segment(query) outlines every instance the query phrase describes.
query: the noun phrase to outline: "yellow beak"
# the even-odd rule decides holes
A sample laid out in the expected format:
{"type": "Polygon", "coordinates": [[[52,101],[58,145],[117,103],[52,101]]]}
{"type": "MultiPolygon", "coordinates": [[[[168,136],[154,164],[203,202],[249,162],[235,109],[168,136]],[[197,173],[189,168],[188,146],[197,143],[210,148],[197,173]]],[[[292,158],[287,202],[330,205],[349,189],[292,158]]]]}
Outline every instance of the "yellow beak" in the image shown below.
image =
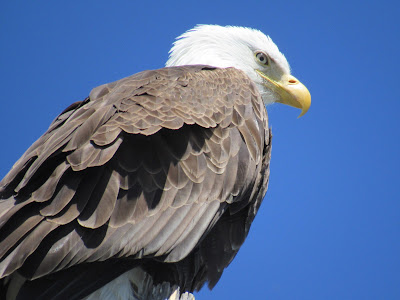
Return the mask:
{"type": "Polygon", "coordinates": [[[311,96],[307,88],[297,79],[291,75],[284,75],[278,82],[272,79],[257,69],[256,71],[259,75],[266,80],[265,85],[270,88],[280,96],[277,102],[281,103],[301,109],[302,111],[299,117],[303,116],[308,110],[311,104],[311,96]]]}

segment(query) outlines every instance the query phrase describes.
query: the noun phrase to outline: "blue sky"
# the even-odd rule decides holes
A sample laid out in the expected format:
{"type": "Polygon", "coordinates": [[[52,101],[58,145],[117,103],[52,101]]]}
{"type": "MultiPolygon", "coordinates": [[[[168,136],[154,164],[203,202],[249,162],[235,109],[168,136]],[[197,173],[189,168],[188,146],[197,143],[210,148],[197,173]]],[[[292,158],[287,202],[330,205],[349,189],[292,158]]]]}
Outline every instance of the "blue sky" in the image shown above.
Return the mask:
{"type": "Polygon", "coordinates": [[[269,190],[244,246],[212,292],[204,288],[196,297],[201,299],[400,299],[400,199],[398,191],[400,161],[399,156],[400,136],[399,57],[399,5],[397,1],[251,1],[215,1],[163,1],[157,2],[135,1],[2,1],[0,5],[0,102],[0,177],[4,176],[19,157],[46,129],[55,116],[71,103],[85,98],[93,87],[110,82],[143,70],[163,67],[174,38],[197,24],[236,25],[254,27],[271,36],[288,59],[294,73],[311,91],[313,105],[304,117],[297,119],[298,111],[281,105],[267,107],[274,136],[269,190]]]}

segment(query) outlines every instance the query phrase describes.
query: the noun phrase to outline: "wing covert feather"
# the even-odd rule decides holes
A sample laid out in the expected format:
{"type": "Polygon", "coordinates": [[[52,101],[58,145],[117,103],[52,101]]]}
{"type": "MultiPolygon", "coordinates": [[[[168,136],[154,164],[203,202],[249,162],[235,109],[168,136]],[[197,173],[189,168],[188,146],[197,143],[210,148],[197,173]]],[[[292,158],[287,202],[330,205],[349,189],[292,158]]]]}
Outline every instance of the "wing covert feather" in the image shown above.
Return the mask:
{"type": "Polygon", "coordinates": [[[120,257],[143,258],[161,262],[177,262],[177,269],[193,259],[196,265],[190,289],[198,288],[208,280],[212,286],[232,259],[248,233],[248,227],[238,228],[251,222],[265,193],[268,180],[270,142],[267,115],[259,93],[245,74],[233,68],[223,69],[201,66],[184,66],[142,72],[115,82],[94,88],[86,100],[72,105],[53,121],[47,132],[32,145],[0,183],[0,207],[6,208],[0,217],[0,245],[4,245],[0,258],[0,278],[17,271],[29,278],[37,278],[78,264],[120,257]],[[230,249],[222,260],[211,265],[213,251],[230,249]],[[225,221],[228,215],[239,215],[237,223],[225,221]],[[11,222],[20,225],[14,229],[10,226],[11,222]],[[218,236],[223,241],[213,243],[218,236]]]}

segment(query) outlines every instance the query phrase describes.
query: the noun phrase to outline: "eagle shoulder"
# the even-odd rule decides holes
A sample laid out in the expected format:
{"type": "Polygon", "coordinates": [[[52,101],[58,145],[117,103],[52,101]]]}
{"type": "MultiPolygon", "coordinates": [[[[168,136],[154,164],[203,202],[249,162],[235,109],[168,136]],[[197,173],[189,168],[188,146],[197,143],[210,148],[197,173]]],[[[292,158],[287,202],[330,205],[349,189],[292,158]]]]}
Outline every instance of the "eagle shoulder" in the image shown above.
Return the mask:
{"type": "Polygon", "coordinates": [[[198,288],[207,281],[214,285],[245,239],[251,222],[265,193],[269,174],[270,136],[266,111],[259,93],[249,78],[242,72],[233,68],[219,69],[207,66],[182,66],[142,72],[109,84],[94,88],[87,99],[68,108],[53,121],[47,132],[32,145],[0,183],[0,278],[17,271],[25,278],[34,279],[84,263],[100,262],[110,259],[128,257],[138,263],[140,258],[150,271],[157,263],[176,263],[179,270],[195,259],[197,267],[190,271],[184,285],[191,289],[198,288]],[[221,254],[225,259],[219,260],[213,256],[228,249],[232,250],[221,254]],[[220,240],[217,245],[213,244],[216,237],[220,240]]]}

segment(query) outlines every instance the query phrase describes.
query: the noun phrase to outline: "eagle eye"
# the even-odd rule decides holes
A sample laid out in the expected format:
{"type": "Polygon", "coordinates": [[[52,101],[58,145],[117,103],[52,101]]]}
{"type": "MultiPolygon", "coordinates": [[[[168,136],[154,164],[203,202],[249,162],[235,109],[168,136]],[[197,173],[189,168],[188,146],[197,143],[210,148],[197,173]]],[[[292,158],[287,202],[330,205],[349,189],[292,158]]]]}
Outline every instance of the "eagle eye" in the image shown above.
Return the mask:
{"type": "Polygon", "coordinates": [[[256,53],[255,51],[255,56],[257,60],[258,63],[262,65],[267,66],[269,64],[269,60],[267,55],[264,52],[258,51],[256,53]]]}

